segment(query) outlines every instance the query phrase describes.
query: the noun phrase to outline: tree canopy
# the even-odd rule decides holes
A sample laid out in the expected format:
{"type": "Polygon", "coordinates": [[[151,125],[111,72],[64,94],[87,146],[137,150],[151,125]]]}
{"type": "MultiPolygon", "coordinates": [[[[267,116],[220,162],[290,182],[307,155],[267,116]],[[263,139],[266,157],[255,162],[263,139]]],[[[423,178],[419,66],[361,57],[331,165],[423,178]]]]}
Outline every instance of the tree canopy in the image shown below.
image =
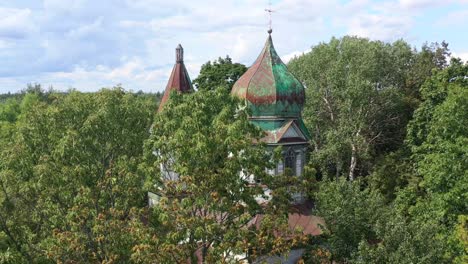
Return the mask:
{"type": "Polygon", "coordinates": [[[257,260],[261,256],[281,255],[292,249],[303,248],[303,263],[468,263],[468,245],[468,64],[450,56],[447,42],[426,44],[418,51],[403,40],[390,43],[346,36],[318,44],[309,52],[291,60],[288,67],[305,85],[307,98],[302,115],[312,137],[308,163],[302,177],[293,177],[288,169],[284,175],[271,176],[267,172],[280,158],[281,149],[267,149],[259,139],[265,135],[249,121],[249,110],[242,101],[229,96],[230,88],[247,68],[226,57],[203,65],[199,77],[193,81],[199,91],[189,94],[173,94],[162,112],[155,114],[159,94],[131,93],[119,86],[94,93],[47,91],[38,84],[30,85],[20,93],[0,96],[0,263],[7,263],[210,263],[232,263],[257,260]],[[312,199],[314,206],[311,213],[324,219],[323,233],[316,237],[304,236],[300,230],[290,230],[288,216],[292,195],[299,189],[312,199]],[[270,203],[260,203],[267,188],[271,191],[270,203]],[[148,207],[148,191],[157,202],[148,207]]]}
{"type": "Polygon", "coordinates": [[[175,178],[154,178],[153,191],[161,197],[154,209],[158,215],[159,222],[151,228],[161,230],[161,236],[165,237],[157,247],[149,242],[151,246],[145,247],[151,254],[172,263],[191,259],[193,264],[200,259],[207,263],[239,261],[243,258],[252,260],[260,254],[279,254],[289,249],[293,245],[294,231],[288,231],[287,216],[281,208],[287,208],[291,200],[286,197],[276,197],[283,193],[275,190],[283,187],[278,184],[282,177],[274,178],[265,171],[273,165],[274,156],[261,143],[255,144],[263,135],[261,130],[249,122],[247,109],[224,89],[220,88],[215,90],[203,90],[196,93],[184,95],[173,94],[167,107],[156,117],[151,136],[147,143],[147,157],[155,162],[149,167],[157,167],[160,163],[167,170],[176,172],[179,176],[175,178]],[[256,182],[268,183],[274,194],[273,200],[278,202],[260,205],[256,199],[264,196],[264,188],[256,182]],[[262,215],[263,220],[255,225],[251,221],[258,215],[262,215]],[[284,236],[275,235],[277,230],[282,230],[284,236]]]}
{"type": "Polygon", "coordinates": [[[233,63],[231,58],[227,55],[224,59],[220,57],[213,62],[209,61],[201,66],[200,72],[197,78],[193,80],[194,86],[199,90],[209,90],[214,89],[219,87],[223,87],[229,91],[231,90],[235,82],[247,71],[247,67],[245,65],[238,63],[233,63]]]}
{"type": "Polygon", "coordinates": [[[304,121],[313,135],[311,158],[322,174],[329,177],[345,174],[352,180],[359,175],[368,175],[375,163],[375,159],[386,153],[397,150],[401,146],[405,136],[406,125],[411,117],[415,102],[419,97],[418,88],[412,80],[416,70],[423,79],[429,77],[433,68],[443,67],[446,63],[448,53],[446,43],[441,48],[437,45],[423,47],[421,52],[414,51],[406,42],[400,40],[390,44],[356,37],[344,37],[340,39],[334,38],[328,43],[321,43],[313,47],[312,51],[290,61],[288,68],[305,84],[307,101],[303,111],[304,121]]]}
{"type": "Polygon", "coordinates": [[[419,89],[420,103],[407,127],[407,133],[399,148],[386,154],[375,164],[375,168],[370,176],[354,182],[347,182],[343,180],[319,182],[319,190],[316,194],[317,214],[325,218],[327,224],[325,238],[322,246],[330,251],[331,259],[346,262],[363,263],[462,263],[467,260],[466,241],[468,205],[467,156],[467,135],[466,126],[468,115],[467,103],[468,73],[468,65],[464,65],[455,58],[449,65],[442,69],[435,69],[419,89]]]}
{"type": "Polygon", "coordinates": [[[9,135],[8,140],[1,143],[0,182],[2,186],[0,197],[0,227],[5,261],[16,263],[20,262],[37,263],[50,261],[65,262],[117,262],[125,262],[131,250],[131,238],[121,231],[130,228],[132,209],[145,207],[145,195],[141,192],[145,176],[137,170],[142,158],[143,142],[147,136],[156,102],[149,100],[144,100],[119,88],[112,90],[103,90],[94,94],[72,92],[68,95],[48,94],[46,100],[35,93],[27,93],[19,104],[10,101],[1,112],[9,112],[6,119],[2,120],[1,132],[9,135]]]}

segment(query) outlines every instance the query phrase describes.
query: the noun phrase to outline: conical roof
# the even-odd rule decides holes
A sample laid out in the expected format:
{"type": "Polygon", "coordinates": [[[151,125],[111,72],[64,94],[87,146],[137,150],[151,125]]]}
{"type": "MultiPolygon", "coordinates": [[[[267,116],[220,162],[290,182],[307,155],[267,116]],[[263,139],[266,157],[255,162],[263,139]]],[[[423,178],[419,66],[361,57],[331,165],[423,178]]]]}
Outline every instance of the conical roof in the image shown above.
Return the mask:
{"type": "Polygon", "coordinates": [[[286,66],[282,61],[274,48],[270,33],[262,51],[254,63],[248,70],[234,85],[231,93],[236,96],[247,101],[248,105],[252,112],[253,117],[269,116],[288,117],[300,117],[305,99],[304,87],[298,79],[293,74],[289,72],[286,66]]]}
{"type": "Polygon", "coordinates": [[[163,107],[169,98],[172,91],[176,91],[181,93],[192,92],[193,90],[192,84],[188,73],[183,61],[183,47],[179,44],[176,49],[176,62],[173,68],[169,79],[162,99],[159,106],[158,111],[159,113],[163,108],[163,107]]]}

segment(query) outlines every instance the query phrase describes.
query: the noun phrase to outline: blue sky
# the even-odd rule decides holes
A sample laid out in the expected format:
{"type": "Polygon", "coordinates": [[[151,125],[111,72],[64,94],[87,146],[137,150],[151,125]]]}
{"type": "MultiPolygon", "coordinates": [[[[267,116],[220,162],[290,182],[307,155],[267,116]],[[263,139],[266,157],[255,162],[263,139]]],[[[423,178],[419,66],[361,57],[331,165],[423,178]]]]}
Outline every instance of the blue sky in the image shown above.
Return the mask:
{"type": "MultiPolygon", "coordinates": [[[[95,91],[101,88],[121,84],[127,89],[157,92],[164,89],[174,61],[174,50],[179,42],[185,48],[185,62],[192,78],[196,77],[201,65],[220,56],[230,55],[234,61],[250,66],[260,51],[267,36],[268,16],[264,10],[268,5],[268,0],[201,0],[197,1],[177,0],[164,1],[154,0],[0,0],[0,93],[20,91],[29,83],[41,83],[45,88],[50,86],[62,90],[73,88],[83,91],[95,91]]],[[[340,37],[347,34],[391,42],[401,37],[419,49],[423,42],[447,41],[454,56],[468,60],[468,0],[384,0],[378,1],[356,0],[278,0],[272,1],[273,17],[273,39],[277,50],[285,61],[308,50],[319,42],[328,42],[332,36],[340,37]]]]}

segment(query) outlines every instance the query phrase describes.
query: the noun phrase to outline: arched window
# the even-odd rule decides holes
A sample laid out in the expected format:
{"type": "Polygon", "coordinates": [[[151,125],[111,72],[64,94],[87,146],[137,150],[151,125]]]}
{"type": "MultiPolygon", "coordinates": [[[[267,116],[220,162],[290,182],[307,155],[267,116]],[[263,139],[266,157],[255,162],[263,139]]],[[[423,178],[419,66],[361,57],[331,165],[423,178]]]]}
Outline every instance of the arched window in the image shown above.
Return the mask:
{"type": "Polygon", "coordinates": [[[296,153],[292,150],[294,149],[289,149],[285,154],[285,168],[288,168],[292,170],[293,174],[296,174],[296,153]]]}

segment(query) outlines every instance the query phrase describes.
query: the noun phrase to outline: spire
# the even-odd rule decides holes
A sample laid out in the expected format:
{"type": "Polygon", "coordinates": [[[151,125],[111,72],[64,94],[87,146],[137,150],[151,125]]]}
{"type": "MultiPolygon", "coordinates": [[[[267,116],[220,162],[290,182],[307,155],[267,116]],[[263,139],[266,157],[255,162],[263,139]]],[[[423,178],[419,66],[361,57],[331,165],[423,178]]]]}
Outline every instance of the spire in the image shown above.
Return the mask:
{"type": "Polygon", "coordinates": [[[178,43],[178,45],[176,49],[176,63],[183,63],[183,48],[180,43],[179,45],[178,43]]]}
{"type": "Polygon", "coordinates": [[[269,16],[269,28],[267,32],[269,33],[267,34],[271,34],[273,30],[272,29],[272,13],[276,11],[272,10],[271,5],[271,1],[269,1],[269,8],[264,10],[267,12],[268,12],[269,16]]]}
{"type": "Polygon", "coordinates": [[[176,48],[176,62],[173,68],[169,79],[162,99],[159,106],[158,111],[159,113],[163,108],[163,107],[168,100],[172,91],[175,91],[179,93],[183,93],[192,92],[193,89],[189,75],[183,61],[183,49],[180,43],[176,48]]]}

